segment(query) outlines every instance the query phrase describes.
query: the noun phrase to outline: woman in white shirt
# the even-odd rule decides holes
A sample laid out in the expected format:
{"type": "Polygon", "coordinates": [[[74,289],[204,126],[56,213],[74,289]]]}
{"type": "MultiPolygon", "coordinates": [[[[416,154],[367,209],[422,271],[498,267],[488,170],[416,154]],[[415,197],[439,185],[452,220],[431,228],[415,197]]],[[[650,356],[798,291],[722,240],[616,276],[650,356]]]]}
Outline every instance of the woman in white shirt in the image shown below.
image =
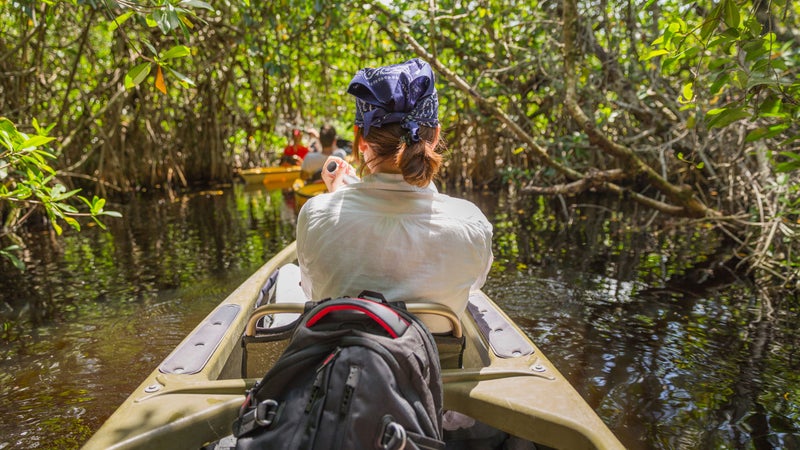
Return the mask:
{"type": "MultiPolygon", "coordinates": [[[[301,285],[307,296],[314,300],[331,297],[354,296],[365,290],[380,292],[390,301],[425,301],[445,304],[460,316],[465,309],[470,290],[480,288],[484,283],[492,261],[491,243],[493,226],[473,203],[439,193],[432,181],[441,166],[437,99],[433,72],[428,64],[418,58],[400,64],[360,70],[349,84],[348,92],[356,97],[355,146],[362,155],[365,175],[362,181],[347,184],[348,175],[355,175],[355,170],[341,158],[331,157],[325,167],[336,161],[335,171],[323,170],[323,178],[331,192],[309,199],[299,213],[297,228],[298,261],[301,269],[301,285]]],[[[447,332],[447,321],[438,317],[422,317],[432,332],[447,332]]]]}

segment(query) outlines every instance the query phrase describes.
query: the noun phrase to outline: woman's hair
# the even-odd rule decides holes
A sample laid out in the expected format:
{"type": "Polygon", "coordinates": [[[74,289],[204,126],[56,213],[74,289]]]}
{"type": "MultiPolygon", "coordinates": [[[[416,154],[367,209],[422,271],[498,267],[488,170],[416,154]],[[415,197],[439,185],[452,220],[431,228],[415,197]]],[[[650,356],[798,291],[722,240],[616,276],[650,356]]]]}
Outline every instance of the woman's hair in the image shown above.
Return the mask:
{"type": "MultiPolygon", "coordinates": [[[[392,159],[399,168],[406,182],[419,187],[426,187],[438,173],[442,163],[442,152],[445,146],[441,138],[437,140],[437,128],[425,126],[420,126],[418,131],[419,139],[417,143],[412,143],[407,130],[402,128],[400,124],[388,124],[381,127],[371,127],[366,137],[362,135],[362,128],[358,129],[356,140],[363,139],[369,144],[375,156],[375,162],[379,164],[386,160],[392,159]]],[[[353,142],[355,147],[358,142],[353,142]]],[[[373,161],[365,161],[369,164],[373,161]]]]}

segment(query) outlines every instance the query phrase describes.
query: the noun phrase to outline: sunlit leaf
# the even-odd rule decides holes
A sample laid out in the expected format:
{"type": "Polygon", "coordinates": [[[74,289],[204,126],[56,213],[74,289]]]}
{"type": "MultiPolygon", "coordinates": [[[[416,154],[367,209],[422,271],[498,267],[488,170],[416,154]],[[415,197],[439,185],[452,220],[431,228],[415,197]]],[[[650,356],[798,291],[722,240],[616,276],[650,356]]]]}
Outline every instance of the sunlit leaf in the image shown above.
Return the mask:
{"type": "Polygon", "coordinates": [[[191,54],[189,47],[182,45],[176,45],[170,49],[160,56],[160,60],[167,60],[175,58],[179,58],[187,56],[191,54]]]}
{"type": "Polygon", "coordinates": [[[140,84],[149,74],[151,69],[151,63],[147,62],[148,63],[143,63],[136,66],[129,71],[128,72],[125,77],[125,88],[129,89],[140,84]]]}
{"type": "Polygon", "coordinates": [[[109,31],[114,31],[121,25],[125,22],[134,14],[133,9],[129,11],[124,13],[118,16],[109,22],[107,27],[109,31]]]}
{"type": "Polygon", "coordinates": [[[670,53],[666,50],[662,49],[658,49],[656,50],[652,50],[647,53],[641,57],[640,56],[640,60],[644,61],[649,60],[658,56],[664,55],[670,53]]]}
{"type": "Polygon", "coordinates": [[[730,108],[723,108],[711,110],[707,114],[709,128],[720,128],[728,125],[734,122],[750,117],[751,114],[743,107],[732,107],[730,108]]]}
{"type": "Polygon", "coordinates": [[[106,202],[106,200],[105,199],[95,196],[93,197],[92,206],[92,212],[97,212],[102,211],[103,208],[106,202]]]}
{"type": "Polygon", "coordinates": [[[67,216],[62,217],[62,219],[75,230],[80,231],[81,229],[80,223],[75,219],[71,217],[67,216]]]}
{"type": "Polygon", "coordinates": [[[691,102],[694,98],[693,85],[692,81],[683,85],[681,99],[680,97],[679,101],[685,103],[691,102]]]}
{"type": "MultiPolygon", "coordinates": [[[[55,193],[51,192],[53,201],[61,201],[73,196],[78,193],[82,189],[77,189],[67,192],[61,192],[61,190],[55,193]]],[[[61,186],[63,188],[62,184],[57,186],[57,187],[61,186]]],[[[70,212],[78,212],[76,210],[70,212]]],[[[52,190],[55,191],[55,188],[52,190]]],[[[63,190],[65,191],[65,187],[63,190]]]]}
{"type": "Polygon", "coordinates": [[[55,138],[43,136],[33,136],[25,141],[20,145],[20,149],[26,149],[34,147],[38,147],[46,144],[54,140],[55,138]]]}
{"type": "Polygon", "coordinates": [[[191,29],[195,28],[194,27],[194,25],[189,18],[185,15],[180,15],[180,19],[183,24],[187,27],[191,29]]]}

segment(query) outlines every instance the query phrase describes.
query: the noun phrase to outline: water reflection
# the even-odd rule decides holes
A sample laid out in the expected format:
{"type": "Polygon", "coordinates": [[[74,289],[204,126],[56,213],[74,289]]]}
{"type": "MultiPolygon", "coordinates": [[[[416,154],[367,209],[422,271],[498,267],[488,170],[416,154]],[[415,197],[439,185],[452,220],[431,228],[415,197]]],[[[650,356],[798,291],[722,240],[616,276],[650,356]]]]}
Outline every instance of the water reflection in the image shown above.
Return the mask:
{"type": "Polygon", "coordinates": [[[715,259],[715,252],[726,244],[702,227],[661,235],[651,235],[646,228],[620,222],[613,207],[559,209],[557,204],[543,207],[540,199],[511,202],[496,213],[499,230],[499,261],[486,289],[537,342],[629,448],[800,448],[798,417],[797,324],[785,310],[793,303],[775,298],[773,308],[760,304],[744,280],[717,290],[720,279],[708,278],[709,270],[725,270],[715,259]]]}
{"type": "MultiPolygon", "coordinates": [[[[495,223],[495,263],[486,291],[528,332],[630,449],[715,448],[798,448],[800,413],[800,331],[788,299],[774,299],[773,310],[763,307],[744,281],[722,286],[710,274],[726,270],[714,255],[727,244],[702,227],[654,234],[648,231],[646,216],[641,224],[624,221],[616,205],[588,206],[589,201],[571,206],[556,200],[476,194],[471,197],[495,223]]],[[[126,221],[111,221],[109,233],[94,228],[53,241],[48,234],[39,235],[25,256],[29,270],[22,275],[3,265],[0,275],[0,316],[4,321],[0,365],[0,448],[78,448],[154,367],[220,301],[264,261],[294,239],[294,212],[279,191],[246,190],[237,185],[232,189],[209,191],[172,199],[141,199],[115,208],[124,212],[126,221]]]]}
{"type": "Polygon", "coordinates": [[[71,233],[59,240],[36,239],[24,257],[29,270],[21,274],[4,265],[0,283],[0,304],[4,304],[0,394],[0,448],[78,448],[139,383],[210,310],[267,259],[294,239],[293,209],[284,202],[281,192],[254,191],[245,193],[239,185],[232,191],[210,191],[169,199],[140,199],[114,208],[123,211],[125,221],[110,221],[108,234],[94,227],[79,234],[71,233]]]}

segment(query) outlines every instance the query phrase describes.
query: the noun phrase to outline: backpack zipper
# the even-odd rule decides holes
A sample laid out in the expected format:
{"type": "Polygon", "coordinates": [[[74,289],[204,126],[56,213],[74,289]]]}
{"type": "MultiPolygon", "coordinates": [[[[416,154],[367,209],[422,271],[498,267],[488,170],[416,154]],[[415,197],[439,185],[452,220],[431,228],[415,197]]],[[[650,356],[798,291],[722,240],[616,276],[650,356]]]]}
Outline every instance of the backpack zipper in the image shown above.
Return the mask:
{"type": "Polygon", "coordinates": [[[359,379],[360,367],[351,364],[349,373],[344,390],[342,401],[339,413],[341,417],[345,416],[349,410],[351,400],[359,379]]]}
{"type": "Polygon", "coordinates": [[[316,374],[311,393],[304,412],[308,415],[311,411],[315,402],[322,396],[322,387],[326,378],[326,373],[325,369],[332,363],[341,352],[341,347],[337,347],[334,351],[329,354],[316,370],[316,374]]]}

